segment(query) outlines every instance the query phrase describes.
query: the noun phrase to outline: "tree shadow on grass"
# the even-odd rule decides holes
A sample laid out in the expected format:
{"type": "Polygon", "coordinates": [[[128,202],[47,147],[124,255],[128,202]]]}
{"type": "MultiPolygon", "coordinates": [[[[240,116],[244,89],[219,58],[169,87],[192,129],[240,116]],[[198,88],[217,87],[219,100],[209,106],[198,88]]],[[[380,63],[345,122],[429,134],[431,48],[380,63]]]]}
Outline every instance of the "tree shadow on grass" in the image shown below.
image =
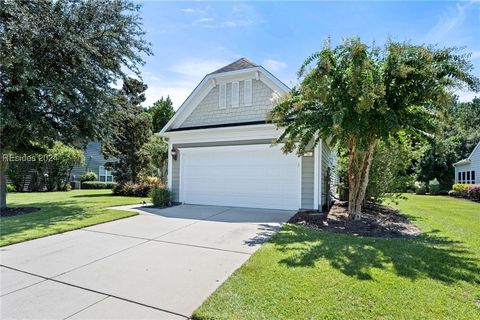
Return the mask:
{"type": "Polygon", "coordinates": [[[397,275],[414,280],[419,278],[426,277],[448,283],[463,281],[476,284],[480,283],[480,267],[479,260],[466,248],[459,242],[432,234],[426,234],[415,238],[389,239],[360,237],[317,231],[294,225],[286,225],[271,241],[277,249],[289,255],[279,262],[290,267],[313,267],[319,260],[326,259],[332,267],[339,270],[346,275],[363,280],[374,280],[371,272],[375,269],[384,269],[391,268],[397,275]]]}

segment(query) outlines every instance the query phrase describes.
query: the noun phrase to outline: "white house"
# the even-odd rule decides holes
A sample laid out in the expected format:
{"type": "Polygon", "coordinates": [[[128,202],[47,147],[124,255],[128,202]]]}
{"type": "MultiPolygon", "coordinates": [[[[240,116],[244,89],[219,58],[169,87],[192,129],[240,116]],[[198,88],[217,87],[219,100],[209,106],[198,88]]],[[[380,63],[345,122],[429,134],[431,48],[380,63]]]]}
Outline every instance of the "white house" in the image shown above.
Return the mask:
{"type": "Polygon", "coordinates": [[[474,149],[468,158],[461,160],[454,164],[455,170],[455,183],[466,184],[480,184],[480,141],[474,149]]]}
{"type": "Polygon", "coordinates": [[[182,105],[173,117],[158,134],[168,138],[169,144],[168,171],[168,187],[172,190],[174,201],[190,204],[197,204],[295,210],[300,209],[322,209],[330,194],[328,176],[334,165],[328,143],[321,141],[318,146],[299,157],[295,154],[284,154],[281,150],[282,145],[271,146],[271,142],[280,135],[281,131],[272,124],[267,122],[267,114],[272,109],[274,100],[288,92],[289,88],[264,68],[242,58],[218,70],[206,75],[182,105]]]}

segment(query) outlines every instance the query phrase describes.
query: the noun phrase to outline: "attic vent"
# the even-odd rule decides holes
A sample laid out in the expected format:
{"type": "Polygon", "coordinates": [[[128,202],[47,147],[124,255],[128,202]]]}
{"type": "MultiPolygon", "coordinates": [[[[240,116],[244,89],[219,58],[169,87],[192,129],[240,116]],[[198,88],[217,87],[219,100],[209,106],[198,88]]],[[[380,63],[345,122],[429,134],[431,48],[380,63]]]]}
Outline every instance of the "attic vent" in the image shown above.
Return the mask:
{"type": "Polygon", "coordinates": [[[236,82],[232,82],[232,84],[231,103],[232,107],[238,107],[239,105],[239,83],[237,80],[236,82]]]}
{"type": "Polygon", "coordinates": [[[226,84],[224,83],[219,85],[219,108],[222,109],[226,108],[226,84]]]}
{"type": "Polygon", "coordinates": [[[249,79],[244,81],[244,105],[247,106],[251,106],[252,104],[252,79],[249,79]]]}

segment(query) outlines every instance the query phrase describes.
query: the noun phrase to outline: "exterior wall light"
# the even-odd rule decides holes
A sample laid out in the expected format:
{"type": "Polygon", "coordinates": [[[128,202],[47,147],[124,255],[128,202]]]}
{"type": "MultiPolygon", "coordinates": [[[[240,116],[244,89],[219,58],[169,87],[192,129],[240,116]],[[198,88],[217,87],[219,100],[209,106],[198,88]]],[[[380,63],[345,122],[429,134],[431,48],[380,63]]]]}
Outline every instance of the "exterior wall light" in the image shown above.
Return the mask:
{"type": "Polygon", "coordinates": [[[174,147],[172,147],[171,151],[171,155],[173,160],[177,160],[177,149],[174,147]]]}

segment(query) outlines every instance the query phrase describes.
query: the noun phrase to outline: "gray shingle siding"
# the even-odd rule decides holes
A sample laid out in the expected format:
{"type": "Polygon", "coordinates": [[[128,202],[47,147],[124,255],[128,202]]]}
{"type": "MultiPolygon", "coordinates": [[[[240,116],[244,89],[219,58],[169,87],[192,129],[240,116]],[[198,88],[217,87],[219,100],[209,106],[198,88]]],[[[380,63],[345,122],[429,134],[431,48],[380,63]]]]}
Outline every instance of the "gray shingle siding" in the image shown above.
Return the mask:
{"type": "Polygon", "coordinates": [[[314,156],[307,157],[303,156],[302,159],[302,184],[301,182],[302,188],[302,202],[301,200],[302,209],[314,209],[314,156]]]}
{"type": "Polygon", "coordinates": [[[331,157],[331,152],[330,148],[326,142],[322,140],[322,151],[321,160],[322,158],[321,167],[321,176],[322,174],[321,184],[320,189],[321,187],[321,199],[319,200],[320,208],[320,210],[324,204],[325,206],[326,202],[327,191],[326,186],[326,182],[325,180],[327,176],[327,171],[328,167],[332,168],[331,157]]]}
{"type": "Polygon", "coordinates": [[[268,112],[272,109],[272,101],[271,101],[273,90],[260,80],[252,80],[252,106],[244,106],[244,81],[239,81],[239,107],[231,107],[231,93],[232,89],[231,83],[227,83],[226,89],[227,105],[224,109],[219,109],[219,85],[215,86],[200,103],[184,122],[182,123],[181,128],[207,125],[211,125],[229,123],[237,123],[255,121],[261,121],[266,120],[268,112]]]}
{"type": "MultiPolygon", "coordinates": [[[[471,178],[470,180],[470,184],[480,184],[480,145],[474,149],[469,157],[470,159],[470,163],[455,166],[455,183],[461,183],[458,179],[458,173],[461,172],[475,171],[475,180],[474,182],[471,178]]],[[[466,172],[465,175],[467,175],[466,172]]]]}

